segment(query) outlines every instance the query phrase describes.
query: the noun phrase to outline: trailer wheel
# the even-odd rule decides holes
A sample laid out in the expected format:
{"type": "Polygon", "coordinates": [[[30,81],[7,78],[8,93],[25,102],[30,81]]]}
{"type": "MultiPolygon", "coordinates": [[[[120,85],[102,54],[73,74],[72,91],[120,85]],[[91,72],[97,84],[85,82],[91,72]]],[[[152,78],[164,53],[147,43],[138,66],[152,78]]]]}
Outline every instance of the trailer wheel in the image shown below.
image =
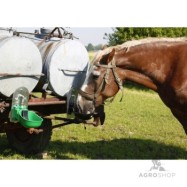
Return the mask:
{"type": "Polygon", "coordinates": [[[52,132],[52,124],[51,120],[48,120],[44,119],[44,121],[42,125],[41,124],[40,129],[43,129],[43,132],[41,132],[38,134],[29,134],[25,128],[18,129],[14,131],[7,131],[6,133],[8,141],[11,147],[22,154],[34,154],[39,153],[45,150],[47,147],[51,138],[52,132]]]}

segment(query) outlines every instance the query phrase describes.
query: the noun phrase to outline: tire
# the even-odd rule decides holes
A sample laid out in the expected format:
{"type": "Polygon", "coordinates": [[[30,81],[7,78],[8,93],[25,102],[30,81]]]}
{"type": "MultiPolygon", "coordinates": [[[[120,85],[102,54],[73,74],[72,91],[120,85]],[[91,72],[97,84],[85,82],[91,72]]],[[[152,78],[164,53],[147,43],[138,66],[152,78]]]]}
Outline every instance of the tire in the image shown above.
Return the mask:
{"type": "Polygon", "coordinates": [[[52,124],[51,120],[45,120],[44,118],[43,124],[38,128],[43,129],[45,130],[43,131],[38,134],[32,133],[34,134],[29,134],[26,129],[26,128],[17,129],[13,131],[7,131],[6,133],[8,141],[11,147],[21,154],[35,154],[40,153],[46,149],[49,144],[50,138],[51,140],[52,130],[52,124]]]}

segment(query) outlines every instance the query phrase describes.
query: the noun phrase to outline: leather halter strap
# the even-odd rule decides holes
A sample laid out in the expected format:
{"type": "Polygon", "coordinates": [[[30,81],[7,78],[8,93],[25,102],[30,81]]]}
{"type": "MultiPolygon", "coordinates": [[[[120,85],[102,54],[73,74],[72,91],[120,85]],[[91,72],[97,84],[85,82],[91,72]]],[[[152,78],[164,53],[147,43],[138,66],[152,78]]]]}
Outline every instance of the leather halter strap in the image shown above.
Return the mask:
{"type": "Polygon", "coordinates": [[[123,83],[121,79],[119,77],[116,71],[116,64],[114,59],[111,59],[113,60],[106,65],[100,64],[98,63],[93,65],[96,65],[94,66],[105,68],[106,70],[105,75],[104,73],[103,79],[100,85],[97,90],[94,87],[94,93],[91,94],[83,91],[80,89],[78,92],[80,95],[84,97],[88,100],[93,101],[95,102],[96,98],[103,88],[105,82],[107,84],[109,83],[108,79],[109,81],[109,77],[110,69],[111,69],[114,76],[116,82],[119,88],[122,92],[122,96],[120,100],[121,102],[123,98],[123,83]]]}

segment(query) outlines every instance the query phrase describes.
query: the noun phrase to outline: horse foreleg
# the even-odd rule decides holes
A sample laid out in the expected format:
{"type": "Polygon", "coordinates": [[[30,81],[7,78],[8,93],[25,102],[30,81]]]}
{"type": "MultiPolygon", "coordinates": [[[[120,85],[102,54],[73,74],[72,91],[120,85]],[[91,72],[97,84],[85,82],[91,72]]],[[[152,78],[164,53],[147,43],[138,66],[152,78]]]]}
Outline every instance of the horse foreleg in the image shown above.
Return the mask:
{"type": "Polygon", "coordinates": [[[185,114],[175,109],[171,109],[172,114],[175,116],[182,125],[186,134],[187,134],[187,114],[185,114]]]}

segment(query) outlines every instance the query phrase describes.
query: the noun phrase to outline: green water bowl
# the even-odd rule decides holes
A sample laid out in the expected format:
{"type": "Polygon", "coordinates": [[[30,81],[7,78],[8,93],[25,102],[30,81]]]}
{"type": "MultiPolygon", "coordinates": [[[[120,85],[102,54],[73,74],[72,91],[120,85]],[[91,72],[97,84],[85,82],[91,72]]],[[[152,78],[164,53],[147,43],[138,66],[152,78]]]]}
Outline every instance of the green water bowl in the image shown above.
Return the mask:
{"type": "Polygon", "coordinates": [[[34,112],[32,111],[25,110],[21,110],[20,112],[19,110],[19,120],[20,124],[27,128],[35,128],[40,127],[43,121],[43,119],[34,112]]]}

